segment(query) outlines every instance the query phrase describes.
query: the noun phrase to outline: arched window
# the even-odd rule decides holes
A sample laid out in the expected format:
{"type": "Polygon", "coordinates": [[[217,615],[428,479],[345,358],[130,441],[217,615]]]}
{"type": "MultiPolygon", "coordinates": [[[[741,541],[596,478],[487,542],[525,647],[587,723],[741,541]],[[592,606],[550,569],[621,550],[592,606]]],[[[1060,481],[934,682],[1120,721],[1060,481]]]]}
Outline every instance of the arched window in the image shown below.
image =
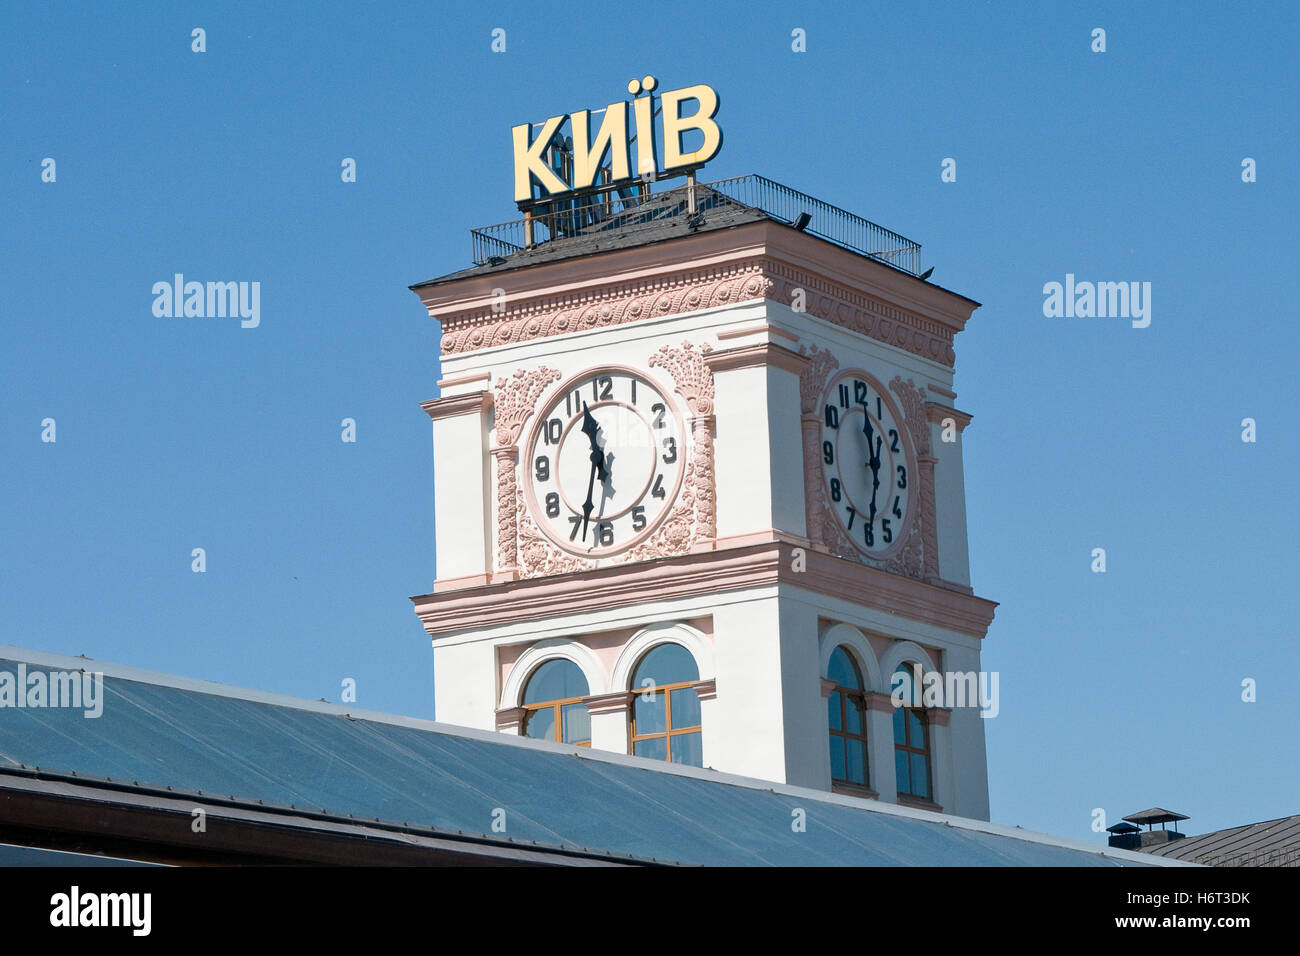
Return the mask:
{"type": "Polygon", "coordinates": [[[633,677],[632,747],[634,755],[702,767],[701,709],[698,694],[691,685],[698,680],[698,670],[693,656],[681,645],[666,642],[653,648],[640,660],[633,677]]]}
{"type": "Polygon", "coordinates": [[[584,747],[591,747],[590,719],[587,706],[579,701],[589,693],[587,681],[581,670],[574,662],[564,659],[552,659],[541,664],[530,676],[523,695],[523,705],[526,711],[521,734],[529,737],[573,744],[584,747]]]}
{"type": "MultiPolygon", "coordinates": [[[[931,800],[930,741],[927,716],[924,708],[919,706],[895,707],[893,718],[897,787],[898,795],[931,800]]],[[[905,663],[896,670],[891,687],[902,687],[905,704],[919,703],[921,699],[921,670],[919,666],[905,663]]]]}
{"type": "Polygon", "coordinates": [[[840,646],[833,651],[828,668],[828,677],[836,685],[828,700],[832,782],[866,787],[868,783],[866,720],[865,715],[865,699],[861,674],[856,664],[844,647],[840,646]]]}

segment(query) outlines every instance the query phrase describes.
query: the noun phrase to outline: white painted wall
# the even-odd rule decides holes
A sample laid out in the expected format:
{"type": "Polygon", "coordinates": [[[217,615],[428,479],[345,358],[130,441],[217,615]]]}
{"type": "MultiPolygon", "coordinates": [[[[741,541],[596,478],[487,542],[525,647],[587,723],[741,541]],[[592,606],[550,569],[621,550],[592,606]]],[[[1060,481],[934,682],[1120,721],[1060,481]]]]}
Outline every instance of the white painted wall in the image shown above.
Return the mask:
{"type": "Polygon", "coordinates": [[[485,415],[475,413],[433,420],[436,566],[438,578],[450,578],[480,573],[490,569],[491,556],[489,528],[490,512],[487,421],[485,415]]]}

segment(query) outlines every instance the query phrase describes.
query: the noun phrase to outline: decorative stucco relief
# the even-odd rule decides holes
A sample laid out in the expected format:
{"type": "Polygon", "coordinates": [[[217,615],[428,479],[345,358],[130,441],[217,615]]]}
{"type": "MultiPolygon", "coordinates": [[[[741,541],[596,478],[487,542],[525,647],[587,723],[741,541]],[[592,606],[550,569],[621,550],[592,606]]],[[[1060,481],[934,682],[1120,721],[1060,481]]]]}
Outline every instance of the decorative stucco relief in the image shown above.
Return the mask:
{"type": "Polygon", "coordinates": [[[765,298],[791,305],[797,288],[803,291],[803,309],[812,315],[949,367],[954,364],[953,329],[942,323],[768,256],[746,261],[667,274],[654,279],[613,285],[594,292],[529,299],[521,297],[504,312],[495,313],[487,309],[446,320],[441,345],[443,354],[457,354],[583,330],[615,326],[644,319],[684,313],[765,298]]]}
{"type": "Polygon", "coordinates": [[[930,456],[930,427],[925,405],[925,392],[912,381],[895,376],[888,386],[898,397],[917,457],[920,480],[919,508],[910,524],[908,536],[902,548],[882,566],[887,570],[895,570],[913,577],[929,580],[936,576],[937,562],[936,539],[936,511],[933,483],[933,460],[930,456]]]}
{"type": "Polygon", "coordinates": [[[496,465],[497,492],[496,497],[497,538],[496,567],[497,572],[509,572],[517,568],[519,523],[517,518],[521,497],[517,488],[516,467],[518,456],[517,441],[524,425],[535,409],[537,400],[549,384],[561,377],[558,370],[542,366],[534,370],[518,369],[511,377],[497,379],[493,401],[495,445],[492,452],[496,465]]]}
{"type": "Polygon", "coordinates": [[[644,319],[684,313],[769,297],[773,282],[752,262],[716,270],[700,270],[664,276],[659,279],[612,286],[592,296],[531,301],[500,314],[486,311],[447,323],[443,332],[441,347],[443,354],[454,354],[584,330],[620,325],[644,319]]]}

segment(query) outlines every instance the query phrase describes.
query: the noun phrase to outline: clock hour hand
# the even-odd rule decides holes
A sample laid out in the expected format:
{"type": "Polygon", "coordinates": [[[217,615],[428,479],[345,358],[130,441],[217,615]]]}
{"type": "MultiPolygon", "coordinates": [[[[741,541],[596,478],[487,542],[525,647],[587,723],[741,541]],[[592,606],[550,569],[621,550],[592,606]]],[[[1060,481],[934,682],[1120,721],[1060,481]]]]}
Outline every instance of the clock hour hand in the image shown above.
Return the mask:
{"type": "Polygon", "coordinates": [[[581,427],[582,432],[588,436],[591,448],[590,459],[595,470],[595,474],[603,483],[607,481],[608,477],[605,466],[605,456],[598,443],[599,425],[595,418],[591,414],[585,400],[583,406],[583,423],[581,427]]]}

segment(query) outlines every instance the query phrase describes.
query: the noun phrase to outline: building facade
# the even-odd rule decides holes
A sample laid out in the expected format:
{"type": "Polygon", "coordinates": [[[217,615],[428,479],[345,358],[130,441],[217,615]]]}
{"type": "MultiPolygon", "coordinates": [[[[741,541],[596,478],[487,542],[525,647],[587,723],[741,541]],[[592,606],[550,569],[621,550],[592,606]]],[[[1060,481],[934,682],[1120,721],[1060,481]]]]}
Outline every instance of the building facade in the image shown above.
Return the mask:
{"type": "Polygon", "coordinates": [[[431,592],[411,599],[433,645],[437,720],[683,763],[988,820],[985,738],[978,706],[894,706],[895,675],[980,674],[980,648],[996,605],[972,594],[967,547],[961,435],[971,417],[955,407],[953,342],[978,303],[746,205],[726,202],[703,186],[660,196],[692,214],[553,241],[412,288],[443,328],[441,396],[423,405],[433,424],[437,576],[431,592]]]}

